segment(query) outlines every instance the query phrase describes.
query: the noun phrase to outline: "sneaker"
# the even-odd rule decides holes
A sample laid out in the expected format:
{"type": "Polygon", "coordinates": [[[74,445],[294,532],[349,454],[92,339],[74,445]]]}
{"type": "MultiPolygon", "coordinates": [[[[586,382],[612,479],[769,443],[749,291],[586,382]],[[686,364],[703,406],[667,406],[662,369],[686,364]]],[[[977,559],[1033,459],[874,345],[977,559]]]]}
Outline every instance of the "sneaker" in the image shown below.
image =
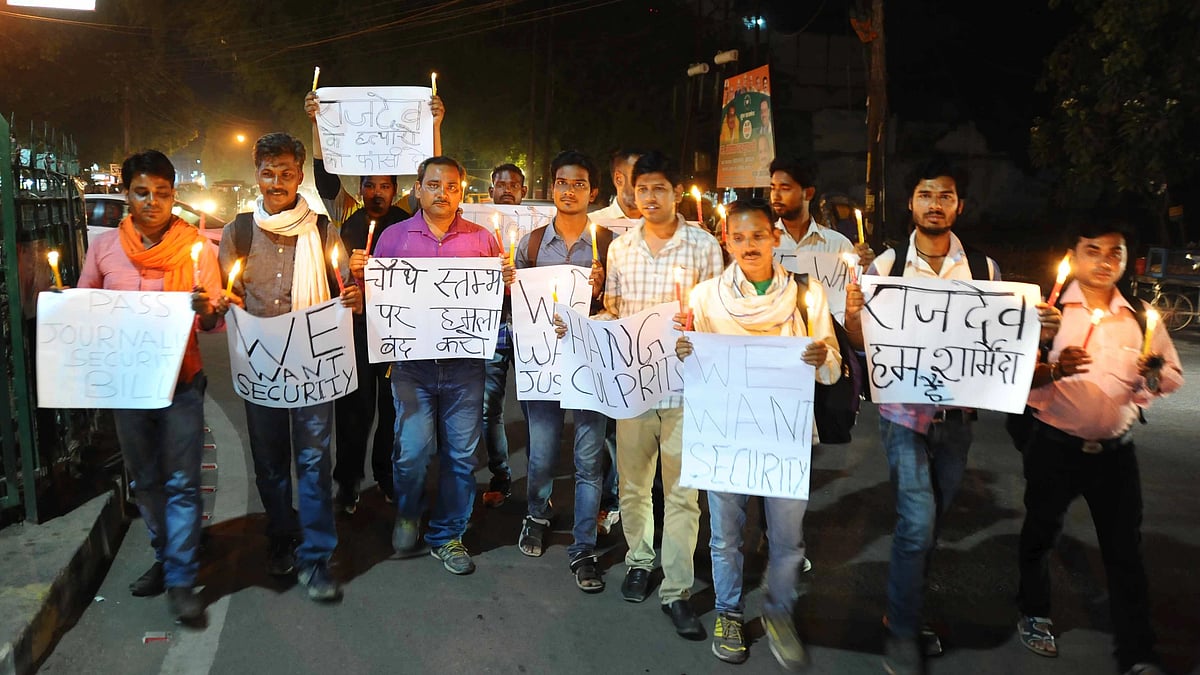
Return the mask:
{"type": "Polygon", "coordinates": [[[465,547],[460,540],[455,539],[448,542],[431,550],[431,555],[435,558],[441,560],[446,570],[457,575],[465,575],[474,572],[476,567],[465,547]]]}
{"type": "Polygon", "coordinates": [[[397,517],[394,525],[391,542],[397,558],[407,558],[416,557],[424,554],[427,547],[419,535],[419,521],[415,519],[409,519],[397,517]]]}
{"type": "Polygon", "coordinates": [[[339,584],[333,577],[328,567],[328,563],[322,560],[302,569],[298,574],[298,581],[307,588],[308,597],[315,602],[335,602],[342,599],[342,591],[339,584]]]}
{"type": "Polygon", "coordinates": [[[883,661],[884,671],[890,675],[924,675],[925,671],[923,654],[917,640],[900,638],[889,633],[885,643],[885,652],[883,661]]]}
{"type": "Polygon", "coordinates": [[[1029,650],[1041,656],[1053,658],[1058,656],[1055,638],[1052,632],[1053,621],[1045,617],[1035,617],[1022,615],[1017,624],[1018,633],[1021,643],[1029,650]]]}
{"type": "Polygon", "coordinates": [[[129,585],[129,589],[132,595],[138,597],[146,597],[159,595],[165,591],[165,579],[163,563],[159,562],[155,562],[145,573],[129,585]]]}
{"type": "Polygon", "coordinates": [[[604,536],[609,534],[620,521],[620,510],[601,510],[598,515],[597,522],[597,532],[599,536],[604,536]]]}
{"type": "Polygon", "coordinates": [[[189,586],[185,587],[174,587],[167,589],[168,605],[171,615],[175,617],[177,623],[186,624],[196,622],[204,616],[204,604],[201,598],[195,592],[194,587],[189,586]]]}
{"type": "Polygon", "coordinates": [[[494,475],[490,480],[488,489],[484,493],[482,498],[484,505],[490,508],[495,508],[503,505],[511,495],[511,474],[502,474],[500,475],[494,475]]]}
{"type": "Polygon", "coordinates": [[[335,507],[336,511],[347,516],[351,516],[355,514],[360,497],[357,487],[349,483],[339,483],[337,492],[334,498],[335,507]]]}
{"type": "Polygon", "coordinates": [[[271,540],[269,548],[267,569],[270,575],[279,577],[291,575],[295,570],[295,552],[296,542],[290,537],[278,537],[271,540]]]}
{"type": "Polygon", "coordinates": [[[807,665],[807,656],[805,648],[797,633],[793,622],[790,617],[766,613],[763,617],[763,623],[768,640],[770,650],[780,665],[787,670],[797,670],[807,665]]]}
{"type": "Polygon", "coordinates": [[[728,614],[722,613],[717,617],[712,640],[712,653],[719,659],[725,662],[739,664],[745,662],[748,656],[747,648],[743,633],[743,623],[740,617],[728,614]]]}

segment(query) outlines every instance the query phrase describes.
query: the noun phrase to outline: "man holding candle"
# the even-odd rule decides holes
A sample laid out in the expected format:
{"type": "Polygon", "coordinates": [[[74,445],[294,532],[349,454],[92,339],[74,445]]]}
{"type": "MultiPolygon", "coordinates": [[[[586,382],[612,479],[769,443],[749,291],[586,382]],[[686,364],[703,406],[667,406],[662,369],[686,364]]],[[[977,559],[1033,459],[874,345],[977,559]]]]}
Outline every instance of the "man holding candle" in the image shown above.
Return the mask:
{"type": "MultiPolygon", "coordinates": [[[[451,574],[471,574],[476,567],[462,541],[471,513],[475,494],[474,453],[480,441],[483,413],[484,361],[478,357],[400,361],[392,364],[391,384],[396,407],[397,433],[392,455],[396,513],[391,545],[399,557],[417,557],[429,550],[451,574]],[[439,459],[439,483],[423,546],[419,534],[427,469],[434,455],[439,459]]],[[[499,256],[502,252],[491,230],[463,219],[459,213],[465,169],[452,157],[436,156],[421,162],[413,192],[422,207],[414,216],[391,227],[380,238],[375,254],[382,258],[453,258],[499,256]]],[[[350,267],[356,278],[362,279],[368,256],[361,249],[353,254],[350,267]]]]}
{"type": "Polygon", "coordinates": [[[1150,618],[1148,585],[1141,548],[1142,499],[1139,469],[1132,434],[1140,409],[1179,389],[1183,382],[1179,357],[1167,331],[1159,329],[1151,313],[1143,330],[1136,316],[1144,301],[1126,296],[1117,288],[1127,264],[1127,223],[1119,213],[1109,211],[1083,218],[1070,254],[1075,279],[1061,291],[1062,326],[1049,348],[1047,362],[1037,364],[1028,403],[1033,412],[1032,430],[1023,448],[1026,513],[1020,536],[1019,550],[1018,631],[1023,645],[1041,656],[1057,657],[1051,610],[1049,556],[1063,528],[1065,512],[1077,497],[1084,497],[1091,513],[1105,567],[1118,670],[1124,673],[1159,673],[1150,618]]]}
{"type": "MultiPolygon", "coordinates": [[[[820,282],[810,278],[806,289],[798,287],[794,275],[774,261],[772,250],[780,243],[781,231],[772,224],[772,208],[765,200],[751,199],[732,202],[727,208],[727,248],[734,260],[720,276],[697,284],[691,295],[689,320],[696,331],[743,335],[809,336],[812,340],[803,351],[802,360],[816,369],[816,381],[830,385],[841,376],[841,359],[825,292],[820,282]]],[[[791,619],[796,601],[797,578],[806,556],[802,524],[808,501],[774,497],[763,499],[770,540],[763,620],[771,651],[784,668],[795,669],[806,663],[805,650],[791,619]]],[[[747,659],[744,625],[745,602],[743,596],[742,535],[749,495],[708,491],[711,534],[710,545],[717,613],[712,650],[717,659],[738,664],[747,659]]],[[[693,352],[686,334],[678,339],[676,353],[682,360],[693,352]]]]}
{"type": "Polygon", "coordinates": [[[874,259],[874,253],[864,241],[853,243],[837,230],[819,225],[810,213],[809,204],[816,194],[815,180],[816,168],[813,164],[796,159],[777,157],[770,164],[770,192],[771,208],[778,219],[776,225],[781,231],[780,245],[776,247],[774,254],[776,260],[802,252],[851,253],[859,255],[859,262],[865,269],[874,259]]]}
{"type": "MultiPolygon", "coordinates": [[[[167,591],[170,611],[181,622],[197,622],[204,614],[204,603],[194,590],[199,564],[197,550],[200,537],[202,507],[200,481],[204,419],[203,402],[207,382],[194,330],[190,333],[171,405],[158,410],[114,410],[114,420],[122,457],[130,476],[130,486],[154,551],[155,561],[151,568],[129,586],[133,596],[152,596],[167,591]]],[[[121,176],[130,212],[115,230],[100,235],[89,248],[78,284],[80,288],[190,292],[197,319],[195,329],[213,330],[229,306],[221,292],[220,275],[215,248],[192,227],[172,214],[176,170],[163,153],[151,150],[129,156],[123,163],[121,176]]]]}
{"type": "MultiPolygon", "coordinates": [[[[279,316],[320,304],[334,296],[348,272],[344,257],[335,270],[330,265],[334,250],[346,251],[342,239],[325,216],[317,214],[298,193],[306,152],[301,140],[284,133],[270,133],[256,140],[253,152],[259,196],[253,212],[239,214],[222,232],[220,256],[223,269],[232,270],[239,262],[240,276],[229,273],[233,299],[258,318],[279,316]]],[[[296,573],[311,600],[327,603],[341,599],[341,588],[328,567],[337,542],[331,484],[331,444],[334,404],[330,402],[288,409],[268,407],[245,401],[245,410],[258,490],[268,518],[267,531],[270,542],[267,572],[278,577],[296,573]],[[292,461],[294,456],[299,512],[292,508],[292,461]]],[[[341,303],[362,313],[362,293],[355,284],[346,284],[341,303]]]]}
{"type": "MultiPolygon", "coordinates": [[[[600,259],[597,240],[603,233],[588,218],[587,207],[599,192],[592,182],[600,176],[591,159],[572,149],[558,154],[551,162],[553,196],[557,212],[553,222],[524,236],[515,251],[515,265],[505,266],[505,281],[510,284],[515,278],[515,270],[538,266],[573,265],[589,268],[593,303],[598,303],[605,281],[604,260],[600,259]]],[[[590,410],[570,409],[574,430],[574,496],[573,542],[567,549],[570,568],[580,589],[590,594],[605,589],[594,550],[597,538],[597,518],[600,501],[604,445],[608,416],[590,410]]],[[[541,556],[553,515],[551,503],[555,463],[559,453],[566,411],[554,400],[529,400],[521,403],[528,426],[529,456],[527,487],[527,512],[518,541],[520,551],[527,556],[541,556]]]]}
{"type": "MultiPolygon", "coordinates": [[[[693,556],[698,534],[699,507],[697,490],[679,485],[682,449],[682,396],[666,397],[657,407],[633,418],[616,420],[616,435],[622,521],[628,549],[626,560],[628,570],[621,590],[626,601],[641,602],[648,596],[651,571],[655,560],[655,523],[651,499],[657,464],[661,461],[664,508],[661,559],[665,577],[659,590],[663,611],[670,616],[679,635],[687,639],[704,640],[705,632],[689,602],[694,576],[693,556]]],[[[632,168],[632,181],[641,219],[633,228],[613,241],[608,254],[603,317],[626,317],[662,303],[676,301],[674,269],[682,266],[686,272],[684,298],[693,283],[714,277],[722,271],[723,255],[716,238],[701,228],[688,226],[675,207],[684,194],[677,170],[661,152],[654,151],[640,157],[632,168]]]]}

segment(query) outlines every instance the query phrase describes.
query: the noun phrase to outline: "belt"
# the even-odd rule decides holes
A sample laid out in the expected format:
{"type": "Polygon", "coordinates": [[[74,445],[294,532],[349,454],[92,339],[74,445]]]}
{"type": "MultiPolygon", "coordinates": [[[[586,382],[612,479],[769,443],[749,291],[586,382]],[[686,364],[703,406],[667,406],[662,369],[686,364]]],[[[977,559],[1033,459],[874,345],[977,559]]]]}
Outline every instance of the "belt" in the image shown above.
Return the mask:
{"type": "Polygon", "coordinates": [[[976,421],[978,418],[978,413],[973,410],[969,410],[958,408],[952,408],[950,409],[939,409],[933,414],[932,421],[935,424],[949,422],[963,423],[976,421]]]}
{"type": "Polygon", "coordinates": [[[1088,440],[1067,433],[1043,422],[1035,419],[1039,427],[1038,431],[1041,437],[1045,439],[1073,449],[1077,449],[1085,453],[1092,454],[1113,450],[1131,445],[1133,441],[1132,428],[1119,436],[1101,440],[1088,440]]]}

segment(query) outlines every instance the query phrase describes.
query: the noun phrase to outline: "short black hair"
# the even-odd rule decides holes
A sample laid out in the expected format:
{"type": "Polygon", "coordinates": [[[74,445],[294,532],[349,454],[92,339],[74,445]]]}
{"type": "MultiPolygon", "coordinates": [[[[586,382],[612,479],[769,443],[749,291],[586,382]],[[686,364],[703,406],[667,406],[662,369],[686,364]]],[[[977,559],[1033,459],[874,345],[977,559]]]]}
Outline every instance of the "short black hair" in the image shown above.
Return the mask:
{"type": "Polygon", "coordinates": [[[255,167],[259,167],[264,160],[277,158],[286,155],[293,156],[297,163],[303,165],[307,156],[305,147],[302,141],[292,135],[281,132],[273,132],[261,136],[255,143],[253,150],[253,159],[255,167]]]}
{"type": "Polygon", "coordinates": [[[427,168],[434,165],[451,166],[455,167],[460,176],[460,180],[465,180],[467,175],[466,171],[462,164],[457,160],[447,156],[442,155],[428,158],[421,162],[418,167],[417,178],[417,183],[422,183],[426,172],[427,168]]]}
{"type": "Polygon", "coordinates": [[[582,168],[587,172],[589,184],[593,188],[598,187],[596,178],[598,171],[594,162],[585,154],[576,150],[570,149],[558,153],[553,159],[550,166],[550,173],[552,177],[556,175],[558,170],[565,166],[578,166],[582,168]]]}
{"type": "Polygon", "coordinates": [[[741,198],[725,205],[727,216],[732,216],[740,212],[759,212],[765,217],[768,223],[774,227],[775,216],[769,202],[764,199],[755,197],[753,198],[741,198]]]}
{"type": "Polygon", "coordinates": [[[678,168],[674,164],[665,154],[657,150],[653,150],[641,156],[635,163],[631,172],[631,182],[635,185],[640,176],[653,173],[660,173],[674,186],[682,183],[678,168]]]}
{"type": "Polygon", "coordinates": [[[915,167],[909,175],[906,183],[908,196],[911,196],[921,181],[946,176],[954,180],[956,193],[960,200],[965,198],[969,178],[967,170],[943,154],[936,154],[927,158],[915,167]]]}
{"type": "Polygon", "coordinates": [[[360,176],[360,190],[362,185],[370,178],[375,178],[381,176],[391,179],[392,183],[398,188],[398,176],[392,175],[373,174],[371,175],[366,175],[360,176]]]}
{"type": "Polygon", "coordinates": [[[814,162],[793,157],[775,157],[769,166],[769,173],[773,175],[777,170],[786,173],[798,184],[802,187],[816,187],[817,168],[814,162]]]}
{"type": "Polygon", "coordinates": [[[128,191],[134,176],[143,173],[168,180],[173,188],[176,180],[176,171],[170,160],[161,152],[157,150],[146,150],[134,154],[125,159],[121,168],[121,179],[124,189],[128,191]]]}
{"type": "Polygon", "coordinates": [[[1147,218],[1145,211],[1127,204],[1097,206],[1084,209],[1074,209],[1067,212],[1064,216],[1066,228],[1070,235],[1070,248],[1075,248],[1081,239],[1092,239],[1109,234],[1118,234],[1123,237],[1128,251],[1135,251],[1136,237],[1139,227],[1147,218]]]}
{"type": "Polygon", "coordinates": [[[495,167],[490,174],[490,182],[494,183],[499,173],[506,172],[514,173],[519,176],[521,180],[521,184],[524,185],[525,181],[525,176],[523,172],[519,167],[512,163],[504,163],[495,167]]]}
{"type": "Polygon", "coordinates": [[[643,150],[626,147],[615,150],[610,156],[609,169],[610,176],[616,173],[618,163],[627,162],[631,157],[639,157],[645,154],[643,150]]]}

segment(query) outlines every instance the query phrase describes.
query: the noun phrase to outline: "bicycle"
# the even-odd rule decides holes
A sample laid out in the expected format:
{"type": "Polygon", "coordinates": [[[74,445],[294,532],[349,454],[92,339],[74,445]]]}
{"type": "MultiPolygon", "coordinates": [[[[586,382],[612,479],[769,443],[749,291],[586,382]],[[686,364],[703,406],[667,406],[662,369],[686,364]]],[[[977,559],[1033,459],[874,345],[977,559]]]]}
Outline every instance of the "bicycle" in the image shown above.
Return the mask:
{"type": "Polygon", "coordinates": [[[1193,301],[1183,293],[1173,289],[1165,289],[1161,281],[1156,281],[1152,287],[1153,295],[1149,302],[1159,313],[1162,324],[1171,332],[1175,332],[1184,328],[1190,324],[1195,317],[1195,307],[1193,301]]]}

